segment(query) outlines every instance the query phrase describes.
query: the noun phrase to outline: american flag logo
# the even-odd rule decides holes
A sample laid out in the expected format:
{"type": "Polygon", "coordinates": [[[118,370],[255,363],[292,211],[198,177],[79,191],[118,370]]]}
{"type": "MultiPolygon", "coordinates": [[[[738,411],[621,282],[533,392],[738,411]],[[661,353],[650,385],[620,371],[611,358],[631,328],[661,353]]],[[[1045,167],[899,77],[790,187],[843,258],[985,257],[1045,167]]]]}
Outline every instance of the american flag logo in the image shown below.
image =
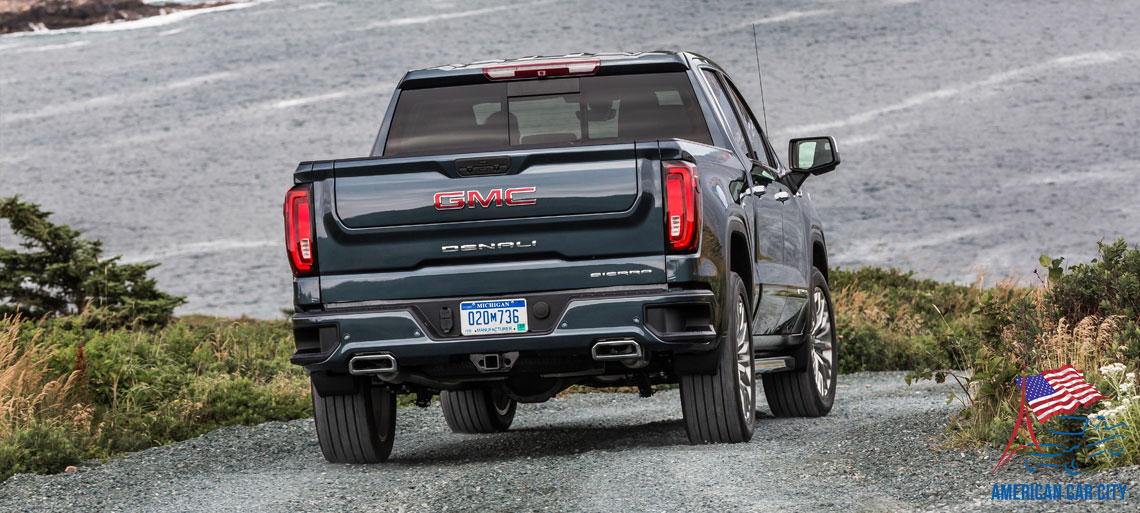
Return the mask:
{"type": "Polygon", "coordinates": [[[1087,406],[1107,397],[1103,395],[1092,385],[1085,381],[1083,373],[1071,365],[1066,365],[1057,369],[1045,371],[1039,374],[1025,378],[1015,378],[1018,384],[1024,389],[1026,404],[1041,424],[1056,415],[1071,413],[1079,407],[1087,406]]]}
{"type": "Polygon", "coordinates": [[[1071,413],[1079,407],[1088,406],[1102,399],[1108,399],[1084,379],[1083,372],[1070,365],[1066,365],[1057,369],[1047,370],[1037,375],[1015,379],[1022,391],[1021,404],[1014,430],[1001,457],[993,469],[994,473],[1005,464],[1018,450],[1029,447],[1024,445],[1012,447],[1021,426],[1024,422],[1034,447],[1041,449],[1033,430],[1032,420],[1027,415],[1031,410],[1041,424],[1056,415],[1071,413]]]}

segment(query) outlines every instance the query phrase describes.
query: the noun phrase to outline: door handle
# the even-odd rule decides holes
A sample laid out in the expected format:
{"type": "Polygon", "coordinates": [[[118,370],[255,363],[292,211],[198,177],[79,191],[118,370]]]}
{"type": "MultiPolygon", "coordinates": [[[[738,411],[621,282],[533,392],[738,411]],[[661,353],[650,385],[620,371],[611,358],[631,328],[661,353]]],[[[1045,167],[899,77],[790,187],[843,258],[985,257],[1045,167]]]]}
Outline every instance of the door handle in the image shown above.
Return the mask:
{"type": "Polygon", "coordinates": [[[774,195],[774,199],[782,203],[787,201],[791,196],[789,192],[785,191],[779,191],[774,195]]]}

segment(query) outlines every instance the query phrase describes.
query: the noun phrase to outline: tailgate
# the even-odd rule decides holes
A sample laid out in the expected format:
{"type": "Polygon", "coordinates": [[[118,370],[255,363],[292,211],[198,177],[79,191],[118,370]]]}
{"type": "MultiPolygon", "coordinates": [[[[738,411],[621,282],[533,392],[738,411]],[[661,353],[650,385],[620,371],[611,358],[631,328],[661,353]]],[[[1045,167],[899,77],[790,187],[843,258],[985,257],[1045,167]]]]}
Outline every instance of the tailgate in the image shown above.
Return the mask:
{"type": "Polygon", "coordinates": [[[334,163],[336,210],[339,219],[348,228],[360,228],[411,225],[425,225],[499,219],[511,219],[578,214],[622,212],[631,208],[638,195],[637,161],[632,144],[574,153],[563,152],[439,159],[435,157],[401,158],[338,162],[334,163]]]}
{"type": "Polygon", "coordinates": [[[333,182],[323,181],[316,190],[320,219],[317,236],[322,300],[326,303],[460,296],[496,295],[526,292],[665,283],[663,218],[657,144],[624,144],[442,156],[358,159],[332,162],[333,182]]]}

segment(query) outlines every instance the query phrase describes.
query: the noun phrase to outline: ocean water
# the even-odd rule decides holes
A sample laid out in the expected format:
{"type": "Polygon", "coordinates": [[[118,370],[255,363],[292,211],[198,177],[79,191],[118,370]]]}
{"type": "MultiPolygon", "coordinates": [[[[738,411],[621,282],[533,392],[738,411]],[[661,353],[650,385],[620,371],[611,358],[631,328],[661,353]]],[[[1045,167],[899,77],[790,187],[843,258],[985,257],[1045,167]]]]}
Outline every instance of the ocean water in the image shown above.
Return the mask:
{"type": "Polygon", "coordinates": [[[1121,237],[1140,243],[1140,113],[1140,2],[1084,2],[892,1],[886,0],[723,2],[640,1],[628,2],[397,2],[276,0],[244,7],[108,28],[0,37],[0,197],[17,193],[55,212],[54,220],[80,228],[128,261],[158,261],[159,287],[189,297],[181,312],[277,318],[290,303],[290,278],[282,241],[281,203],[297,161],[367,155],[394,84],[406,69],[505,57],[603,51],[690,50],[710,57],[729,70],[756,110],[761,110],[751,24],[756,23],[769,132],[778,149],[795,136],[835,135],[845,163],[834,173],[810,179],[806,186],[825,221],[833,265],[889,265],[918,270],[923,276],[964,281],[976,276],[1029,278],[1041,253],[1083,262],[1095,257],[1097,240],[1121,237]]]}

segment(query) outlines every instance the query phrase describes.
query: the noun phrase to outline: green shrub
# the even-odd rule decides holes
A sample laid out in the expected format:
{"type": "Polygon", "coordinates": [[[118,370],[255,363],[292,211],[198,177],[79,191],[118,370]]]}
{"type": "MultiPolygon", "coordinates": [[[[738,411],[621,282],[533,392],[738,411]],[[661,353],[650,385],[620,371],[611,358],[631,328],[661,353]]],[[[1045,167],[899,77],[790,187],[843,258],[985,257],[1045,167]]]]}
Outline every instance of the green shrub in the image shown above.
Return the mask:
{"type": "Polygon", "coordinates": [[[69,422],[54,420],[43,421],[35,420],[22,426],[0,440],[0,481],[16,473],[58,471],[79,462],[90,453],[92,441],[80,430],[75,430],[69,422]]]}
{"type": "Polygon", "coordinates": [[[308,379],[301,368],[287,362],[294,348],[288,321],[233,320],[194,316],[179,318],[160,329],[91,329],[76,317],[62,317],[33,323],[8,317],[0,321],[0,351],[9,343],[8,358],[0,357],[0,481],[15,472],[55,472],[86,458],[102,458],[194,437],[218,427],[302,418],[312,415],[308,379]],[[50,388],[54,392],[44,397],[36,391],[50,388]]]}
{"type": "Polygon", "coordinates": [[[22,241],[20,250],[0,247],[0,314],[12,314],[18,311],[33,317],[82,313],[85,324],[97,327],[112,327],[132,325],[158,326],[166,323],[184,298],[169,295],[158,290],[155,281],[147,276],[148,271],[159,265],[154,263],[134,264],[119,264],[119,256],[102,259],[102,242],[83,239],[80,232],[65,225],[56,225],[47,220],[51,213],[41,211],[37,205],[20,201],[18,197],[0,198],[0,218],[7,219],[12,230],[22,241]]]}
{"type": "Polygon", "coordinates": [[[830,274],[831,287],[836,315],[836,328],[840,343],[840,372],[960,368],[962,363],[981,343],[985,325],[978,310],[988,298],[1009,296],[1016,289],[1004,283],[992,289],[984,289],[977,285],[967,286],[916,278],[913,272],[903,272],[896,269],[862,268],[857,270],[833,269],[830,274]]]}
{"type": "MultiPolygon", "coordinates": [[[[952,425],[951,444],[958,446],[986,445],[1004,447],[1009,438],[1020,406],[1021,390],[1013,379],[1023,374],[1030,375],[1069,364],[1085,372],[1086,378],[1103,392],[1119,399],[1121,403],[1104,402],[1076,411],[1075,416],[1110,412],[1122,419],[1140,419],[1140,396],[1133,396],[1139,385],[1137,369],[1140,365],[1140,318],[1137,314],[1140,300],[1140,249],[1130,249],[1122,239],[1110,244],[1099,244],[1099,257],[1087,263],[1064,268],[1061,260],[1042,256],[1040,262],[1048,274],[1043,286],[1027,289],[1002,300],[984,296],[979,308],[981,343],[966,363],[968,379],[958,395],[967,405],[952,425]]],[[[1140,463],[1140,437],[1126,437],[1124,455],[1106,460],[1077,459],[1081,463],[1117,466],[1140,463]]],[[[1038,429],[1039,440],[1043,443],[1064,443],[1062,439],[1038,429]]]]}
{"type": "Polygon", "coordinates": [[[1125,349],[1124,358],[1135,361],[1140,358],[1140,303],[1140,249],[1130,249],[1122,238],[1111,244],[1098,243],[1099,257],[1086,264],[1077,264],[1061,272],[1062,259],[1051,260],[1042,255],[1042,263],[1050,263],[1050,288],[1046,297],[1053,311],[1054,316],[1073,320],[1093,316],[1105,317],[1118,316],[1133,321],[1120,331],[1118,340],[1125,349]]]}

